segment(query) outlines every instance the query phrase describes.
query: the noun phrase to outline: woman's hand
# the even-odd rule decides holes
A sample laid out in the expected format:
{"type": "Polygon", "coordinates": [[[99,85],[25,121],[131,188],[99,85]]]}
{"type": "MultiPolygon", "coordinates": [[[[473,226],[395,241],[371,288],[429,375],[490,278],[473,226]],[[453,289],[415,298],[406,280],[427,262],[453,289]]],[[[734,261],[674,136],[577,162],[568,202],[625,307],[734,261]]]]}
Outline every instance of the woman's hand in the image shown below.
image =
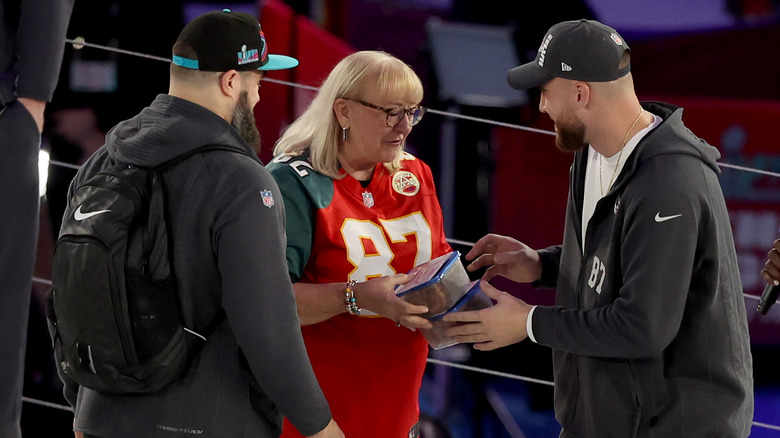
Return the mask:
{"type": "Polygon", "coordinates": [[[420,328],[432,328],[431,322],[419,315],[428,313],[428,308],[424,306],[411,304],[396,296],[395,291],[396,286],[406,283],[409,279],[406,274],[396,274],[391,276],[387,276],[371,279],[365,282],[354,284],[353,289],[357,305],[362,308],[369,310],[391,320],[412,330],[420,328]]]}

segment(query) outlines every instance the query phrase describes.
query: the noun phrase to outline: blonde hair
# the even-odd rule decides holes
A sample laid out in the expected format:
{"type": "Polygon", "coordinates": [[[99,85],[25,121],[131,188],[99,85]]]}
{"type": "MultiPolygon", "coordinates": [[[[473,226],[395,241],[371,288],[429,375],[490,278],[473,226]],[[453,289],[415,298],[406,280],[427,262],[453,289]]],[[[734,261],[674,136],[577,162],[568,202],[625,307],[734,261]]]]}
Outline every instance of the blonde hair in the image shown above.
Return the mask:
{"type": "MultiPolygon", "coordinates": [[[[274,155],[284,154],[290,156],[298,156],[307,149],[311,152],[309,159],[314,169],[335,179],[344,177],[339,172],[338,149],[342,131],[334,112],[333,105],[336,99],[343,98],[360,99],[362,93],[374,87],[382,94],[402,97],[404,101],[417,102],[422,101],[423,91],[422,82],[415,72],[409,66],[390,54],[379,51],[359,51],[347,56],[336,65],[322,84],[310,105],[298,119],[287,128],[275,146],[274,155]]],[[[394,160],[384,164],[392,174],[401,167],[402,147],[394,160]]]]}

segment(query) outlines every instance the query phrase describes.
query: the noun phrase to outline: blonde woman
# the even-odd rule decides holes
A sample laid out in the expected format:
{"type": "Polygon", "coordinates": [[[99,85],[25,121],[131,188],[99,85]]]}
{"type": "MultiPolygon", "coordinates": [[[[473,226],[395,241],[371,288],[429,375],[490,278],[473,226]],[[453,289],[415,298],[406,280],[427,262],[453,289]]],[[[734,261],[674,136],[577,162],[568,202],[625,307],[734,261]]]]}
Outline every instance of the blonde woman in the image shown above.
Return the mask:
{"type": "MultiPolygon", "coordinates": [[[[451,251],[444,235],[441,212],[429,166],[404,151],[405,140],[426,111],[419,105],[423,95],[422,82],[409,66],[385,52],[363,51],[349,55],[334,68],[303,115],[287,129],[275,147],[275,158],[268,167],[283,193],[287,216],[287,257],[306,346],[317,377],[325,393],[334,417],[346,435],[396,438],[418,436],[418,394],[428,352],[427,342],[417,329],[431,326],[421,315],[427,311],[426,307],[412,305],[394,296],[394,287],[407,281],[404,272],[421,263],[451,251]]],[[[285,424],[283,437],[301,436],[289,424],[285,424]]]]}

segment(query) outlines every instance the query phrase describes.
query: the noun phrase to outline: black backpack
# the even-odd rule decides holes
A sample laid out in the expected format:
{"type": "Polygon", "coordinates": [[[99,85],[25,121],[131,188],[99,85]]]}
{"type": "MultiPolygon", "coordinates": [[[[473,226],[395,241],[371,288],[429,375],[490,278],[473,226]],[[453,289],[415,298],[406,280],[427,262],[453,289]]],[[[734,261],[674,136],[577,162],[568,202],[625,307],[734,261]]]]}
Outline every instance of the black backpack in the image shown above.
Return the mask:
{"type": "Polygon", "coordinates": [[[208,336],[225,319],[224,311],[220,309],[203,333],[197,333],[183,324],[172,261],[173,253],[167,226],[166,195],[162,172],[194,154],[215,150],[224,150],[247,154],[240,149],[221,145],[208,145],[177,157],[153,168],[117,163],[95,174],[76,190],[65,213],[53,258],[53,283],[47,301],[47,316],[50,322],[56,362],[61,372],[80,385],[108,394],[140,394],[156,392],[185,375],[191,362],[208,336]]]}

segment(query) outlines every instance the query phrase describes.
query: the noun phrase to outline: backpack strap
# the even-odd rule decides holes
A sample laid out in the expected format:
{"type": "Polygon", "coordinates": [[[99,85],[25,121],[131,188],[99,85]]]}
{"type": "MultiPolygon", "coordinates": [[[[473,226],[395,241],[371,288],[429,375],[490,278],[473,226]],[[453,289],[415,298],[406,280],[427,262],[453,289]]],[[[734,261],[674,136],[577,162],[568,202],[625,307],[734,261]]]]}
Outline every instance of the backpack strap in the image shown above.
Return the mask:
{"type": "Polygon", "coordinates": [[[189,329],[185,328],[185,330],[202,338],[205,342],[222,324],[226,319],[226,313],[223,307],[218,312],[206,326],[202,333],[197,333],[189,329]]]}
{"type": "MultiPolygon", "coordinates": [[[[262,164],[257,156],[249,153],[246,149],[235,146],[220,144],[207,144],[191,150],[170,159],[154,167],[155,172],[159,175],[163,183],[163,187],[165,187],[164,179],[162,175],[163,172],[173,167],[177,164],[197,154],[214,151],[223,151],[236,153],[246,155],[262,164]]],[[[224,308],[220,308],[218,312],[206,326],[202,333],[197,333],[189,329],[184,328],[191,333],[204,339],[209,338],[222,324],[226,319],[226,315],[224,308]]],[[[163,195],[167,198],[167,192],[163,195]]],[[[168,221],[166,211],[166,222],[168,221]]]]}

